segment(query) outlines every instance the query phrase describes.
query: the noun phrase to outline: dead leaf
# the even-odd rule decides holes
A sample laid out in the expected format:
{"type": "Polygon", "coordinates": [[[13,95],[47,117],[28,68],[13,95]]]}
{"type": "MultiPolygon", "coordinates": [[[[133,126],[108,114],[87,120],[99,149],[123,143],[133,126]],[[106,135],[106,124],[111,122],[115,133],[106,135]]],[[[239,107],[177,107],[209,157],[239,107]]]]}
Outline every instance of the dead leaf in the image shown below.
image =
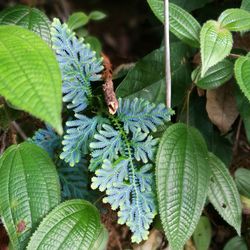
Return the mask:
{"type": "Polygon", "coordinates": [[[160,231],[156,229],[152,229],[150,232],[148,240],[140,244],[136,244],[133,246],[133,250],[155,250],[160,248],[163,242],[163,235],[160,231]]]}
{"type": "Polygon", "coordinates": [[[238,117],[239,113],[237,109],[236,102],[233,92],[233,87],[231,83],[228,83],[216,89],[212,90],[208,90],[206,95],[207,97],[206,109],[209,117],[213,124],[215,124],[223,134],[228,132],[236,119],[238,117]]]}
{"type": "Polygon", "coordinates": [[[193,243],[191,239],[189,239],[185,245],[184,249],[187,250],[196,250],[196,248],[193,243]]]}

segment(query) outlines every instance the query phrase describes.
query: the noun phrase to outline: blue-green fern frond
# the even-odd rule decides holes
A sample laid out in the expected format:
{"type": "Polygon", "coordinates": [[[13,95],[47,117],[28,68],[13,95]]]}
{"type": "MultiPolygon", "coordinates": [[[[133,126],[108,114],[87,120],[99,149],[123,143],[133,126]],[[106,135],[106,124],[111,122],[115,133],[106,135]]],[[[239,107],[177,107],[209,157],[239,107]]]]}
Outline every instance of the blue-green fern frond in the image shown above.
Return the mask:
{"type": "Polygon", "coordinates": [[[53,129],[53,128],[48,125],[46,125],[46,128],[40,129],[37,130],[31,140],[37,145],[44,149],[46,151],[47,151],[51,158],[53,157],[56,149],[60,146],[61,142],[61,137],[57,135],[53,129]]]}
{"type": "Polygon", "coordinates": [[[89,145],[94,135],[97,131],[97,128],[101,128],[102,124],[108,120],[99,116],[94,116],[92,119],[84,115],[75,114],[76,120],[66,122],[67,129],[62,142],[63,146],[63,151],[59,157],[67,162],[72,166],[79,162],[83,155],[87,154],[89,151],[89,145]]]}
{"type": "Polygon", "coordinates": [[[97,59],[95,52],[91,50],[90,45],[84,43],[82,38],[78,39],[72,31],[68,28],[67,24],[62,24],[56,17],[53,21],[51,28],[52,46],[56,54],[57,60],[60,66],[61,72],[62,74],[63,86],[62,90],[64,95],[63,101],[69,103],[67,107],[77,112],[83,111],[89,104],[89,100],[92,96],[91,85],[91,81],[100,80],[101,76],[99,73],[103,68],[102,63],[102,59],[97,59]]]}
{"type": "Polygon", "coordinates": [[[102,168],[99,169],[95,172],[97,176],[92,178],[92,183],[91,187],[94,189],[99,188],[99,190],[103,192],[105,190],[128,179],[128,167],[129,161],[126,159],[120,158],[113,166],[112,164],[109,160],[105,159],[103,162],[102,168]]]}
{"type": "Polygon", "coordinates": [[[135,242],[139,242],[147,238],[149,227],[156,213],[155,199],[155,195],[152,191],[153,175],[148,173],[152,169],[146,165],[140,169],[146,168],[144,170],[140,171],[132,177],[131,170],[128,168],[130,163],[128,159],[119,159],[113,164],[108,160],[104,160],[102,167],[96,171],[96,176],[92,178],[92,183],[91,187],[94,189],[98,188],[102,191],[106,190],[107,195],[103,200],[103,202],[111,204],[112,209],[120,209],[118,213],[119,218],[117,223],[123,224],[127,224],[130,228],[133,234],[132,239],[135,242]],[[142,188],[140,187],[140,183],[142,183],[142,188]]]}
{"type": "Polygon", "coordinates": [[[131,140],[131,147],[132,147],[134,152],[134,156],[137,161],[143,161],[141,162],[146,163],[150,160],[152,161],[154,157],[156,150],[156,145],[157,145],[159,140],[157,138],[153,138],[153,136],[146,134],[148,133],[143,133],[139,130],[133,132],[133,136],[131,140]]]}
{"type": "MultiPolygon", "coordinates": [[[[93,150],[91,154],[93,161],[97,161],[96,163],[99,163],[99,167],[102,163],[102,160],[98,161],[98,159],[107,159],[111,161],[117,159],[119,154],[122,154],[123,149],[123,145],[122,137],[119,132],[119,131],[115,130],[112,126],[105,124],[103,124],[102,128],[98,133],[94,135],[94,141],[90,143],[90,148],[93,150]]],[[[97,168],[98,164],[94,167],[97,168]]]]}
{"type": "Polygon", "coordinates": [[[123,99],[119,98],[119,107],[117,111],[118,119],[124,123],[124,128],[127,133],[130,131],[135,131],[139,129],[146,133],[153,132],[157,131],[157,126],[164,124],[164,122],[169,121],[171,116],[174,112],[171,110],[166,108],[164,104],[156,105],[145,100],[136,98],[132,102],[128,99],[123,99]]]}

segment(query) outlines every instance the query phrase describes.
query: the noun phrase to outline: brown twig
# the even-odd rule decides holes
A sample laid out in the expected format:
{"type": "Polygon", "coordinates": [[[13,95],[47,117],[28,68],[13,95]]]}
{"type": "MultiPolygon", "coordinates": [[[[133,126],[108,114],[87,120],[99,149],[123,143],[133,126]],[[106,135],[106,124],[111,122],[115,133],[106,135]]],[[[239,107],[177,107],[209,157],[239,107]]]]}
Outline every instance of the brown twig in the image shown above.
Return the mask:
{"type": "Polygon", "coordinates": [[[235,140],[233,148],[233,152],[235,156],[236,155],[238,150],[239,141],[240,133],[242,125],[242,118],[240,118],[237,129],[235,140]]]}
{"type": "Polygon", "coordinates": [[[114,89],[114,85],[112,79],[112,65],[108,57],[103,53],[102,53],[104,69],[103,72],[102,77],[105,82],[103,85],[103,89],[106,103],[107,104],[109,113],[113,115],[115,114],[118,108],[118,101],[115,94],[114,89]]]}

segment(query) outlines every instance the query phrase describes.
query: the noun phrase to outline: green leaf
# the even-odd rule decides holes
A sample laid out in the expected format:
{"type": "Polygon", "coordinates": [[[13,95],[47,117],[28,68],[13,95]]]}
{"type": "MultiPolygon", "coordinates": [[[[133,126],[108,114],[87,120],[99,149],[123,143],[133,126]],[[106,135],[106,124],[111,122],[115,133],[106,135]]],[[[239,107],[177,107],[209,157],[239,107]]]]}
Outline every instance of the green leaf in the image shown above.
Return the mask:
{"type": "Polygon", "coordinates": [[[248,250],[247,244],[244,238],[242,237],[241,237],[238,236],[234,237],[228,241],[226,245],[223,249],[224,250],[248,250]]]}
{"type": "Polygon", "coordinates": [[[173,4],[169,4],[170,27],[170,31],[175,35],[181,40],[189,45],[193,47],[198,47],[200,46],[199,42],[200,38],[199,38],[201,27],[200,25],[194,17],[184,10],[178,6],[173,4]]]}
{"type": "Polygon", "coordinates": [[[248,99],[250,102],[250,57],[248,56],[242,56],[236,60],[234,69],[235,77],[240,88],[244,94],[248,99]]]}
{"type": "Polygon", "coordinates": [[[101,250],[105,249],[107,238],[107,233],[101,223],[99,213],[95,207],[88,202],[83,200],[71,200],[62,203],[50,212],[41,223],[33,235],[27,247],[27,250],[40,250],[44,249],[51,250],[69,250],[67,249],[76,250],[82,249],[87,250],[101,250]]]}
{"type": "MultiPolygon", "coordinates": [[[[201,28],[200,24],[197,21],[193,16],[180,7],[174,4],[170,4],[169,7],[170,27],[170,31],[179,38],[179,39],[193,47],[199,47],[199,36],[201,28]]],[[[164,1],[151,0],[147,0],[152,10],[159,20],[163,23],[164,23],[164,1]]]]}
{"type": "Polygon", "coordinates": [[[7,149],[0,159],[0,177],[1,181],[0,190],[0,210],[1,218],[7,230],[12,245],[15,250],[23,250],[26,245],[29,238],[44,216],[60,202],[60,188],[58,176],[54,165],[46,152],[39,147],[31,143],[25,142],[18,145],[13,145],[7,149]]]}
{"type": "MultiPolygon", "coordinates": [[[[191,11],[198,9],[203,7],[206,3],[211,2],[211,0],[170,0],[170,2],[171,2],[190,12],[191,11]]],[[[161,0],[157,0],[159,1],[161,0]]]]}
{"type": "Polygon", "coordinates": [[[210,241],[211,243],[212,233],[212,228],[209,219],[205,216],[201,216],[201,217],[193,235],[193,239],[195,244],[196,250],[205,250],[209,249],[210,241]]]}
{"type": "Polygon", "coordinates": [[[215,208],[226,222],[235,228],[235,229],[240,236],[241,224],[241,203],[238,191],[236,187],[235,183],[228,170],[222,161],[218,157],[211,153],[210,154],[210,166],[212,171],[212,175],[208,195],[209,199],[215,208]]]}
{"type": "Polygon", "coordinates": [[[10,7],[0,12],[0,25],[13,25],[11,24],[17,25],[30,30],[36,33],[45,41],[50,45],[51,45],[50,25],[50,21],[46,15],[38,9],[29,7],[27,6],[20,5],[18,6],[10,7]]]}
{"type": "Polygon", "coordinates": [[[248,142],[250,143],[250,101],[249,101],[238,87],[239,86],[235,86],[237,87],[235,93],[236,100],[238,111],[239,109],[240,115],[243,121],[246,134],[248,142]]]}
{"type": "Polygon", "coordinates": [[[233,43],[232,34],[226,29],[220,26],[220,23],[210,20],[205,23],[202,28],[200,36],[201,50],[202,69],[201,76],[203,77],[207,71],[207,70],[221,61],[227,56],[229,55],[232,48],[233,43]]]}
{"type": "Polygon", "coordinates": [[[0,95],[4,96],[9,101],[14,105],[26,111],[50,124],[60,133],[62,133],[61,116],[62,101],[61,80],[60,70],[54,54],[52,51],[44,41],[34,33],[21,27],[15,26],[0,26],[0,95]]]}
{"type": "MultiPolygon", "coordinates": [[[[152,52],[136,63],[136,66],[132,69],[129,72],[125,78],[120,84],[116,90],[117,95],[120,97],[128,98],[132,100],[137,97],[142,98],[155,103],[160,103],[165,102],[165,97],[166,93],[165,84],[164,55],[164,48],[160,48],[152,52]]],[[[190,84],[191,80],[190,78],[191,72],[190,65],[188,61],[188,58],[190,54],[190,50],[187,46],[180,42],[176,42],[171,44],[171,52],[172,58],[171,62],[172,72],[172,105],[175,106],[181,103],[184,97],[186,90],[190,84]]]]}
{"type": "Polygon", "coordinates": [[[241,10],[242,9],[249,11],[250,11],[250,1],[248,0],[242,0],[241,6],[241,10]]]}
{"type": "Polygon", "coordinates": [[[221,14],[218,20],[222,27],[227,29],[231,31],[246,31],[250,30],[250,12],[246,10],[240,9],[234,8],[236,9],[228,9],[221,13],[221,14]]]}
{"type": "Polygon", "coordinates": [[[250,198],[250,181],[249,183],[250,177],[250,169],[238,168],[235,173],[235,179],[236,185],[238,189],[240,194],[247,197],[248,198],[250,198]]]}
{"type": "Polygon", "coordinates": [[[108,16],[104,13],[100,11],[93,11],[89,14],[89,18],[92,20],[98,21],[103,19],[107,17],[108,16]]]}
{"type": "Polygon", "coordinates": [[[68,26],[69,29],[74,30],[75,30],[85,25],[89,22],[89,17],[83,12],[76,12],[71,15],[70,16],[67,22],[68,26]]]}
{"type": "Polygon", "coordinates": [[[207,147],[204,140],[199,132],[195,128],[189,127],[180,123],[171,126],[166,130],[161,140],[157,154],[156,163],[156,172],[157,190],[160,215],[163,227],[172,250],[181,250],[183,246],[193,233],[198,222],[206,199],[209,184],[210,172],[207,147]]]}
{"type": "MultiPolygon", "coordinates": [[[[224,59],[224,60],[220,62],[208,69],[203,78],[197,79],[199,80],[195,82],[197,86],[203,89],[211,89],[216,88],[220,86],[225,83],[232,78],[233,74],[233,68],[234,66],[232,62],[226,59],[224,59]]],[[[201,72],[201,67],[199,67],[199,77],[201,72]]]]}

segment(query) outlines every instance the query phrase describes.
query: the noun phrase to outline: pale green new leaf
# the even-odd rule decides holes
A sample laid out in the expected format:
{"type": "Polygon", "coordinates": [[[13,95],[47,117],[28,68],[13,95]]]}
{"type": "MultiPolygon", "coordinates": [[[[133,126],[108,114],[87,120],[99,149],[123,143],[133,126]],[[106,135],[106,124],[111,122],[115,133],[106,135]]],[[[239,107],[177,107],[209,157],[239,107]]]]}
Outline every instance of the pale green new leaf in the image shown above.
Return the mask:
{"type": "Polygon", "coordinates": [[[75,30],[87,24],[89,20],[89,17],[83,12],[76,12],[71,15],[70,16],[67,22],[68,28],[72,30],[75,30]]]}
{"type": "Polygon", "coordinates": [[[215,65],[229,55],[232,48],[233,44],[232,34],[226,29],[222,27],[221,27],[220,23],[212,20],[210,20],[204,24],[201,30],[200,36],[201,50],[201,55],[202,67],[201,76],[203,77],[208,70],[210,68],[215,65]]]}
{"type": "Polygon", "coordinates": [[[89,14],[89,18],[92,20],[98,21],[103,19],[107,17],[108,16],[104,13],[100,11],[93,11],[89,14]]]}
{"type": "MultiPolygon", "coordinates": [[[[193,16],[186,11],[180,7],[174,4],[170,3],[169,6],[170,29],[171,32],[179,38],[179,39],[193,47],[199,47],[199,36],[201,28],[200,24],[197,21],[193,16]]],[[[162,1],[151,0],[147,0],[151,8],[155,14],[159,19],[161,21],[164,23],[164,19],[163,10],[164,2],[162,1]]]]}
{"type": "Polygon", "coordinates": [[[210,152],[209,156],[210,166],[212,172],[211,183],[210,181],[208,196],[210,201],[225,221],[229,224],[234,227],[238,234],[240,235],[241,225],[241,203],[239,194],[235,183],[224,163],[216,156],[210,152]]]}
{"type": "Polygon", "coordinates": [[[246,10],[240,9],[234,8],[236,9],[228,9],[221,13],[221,14],[218,20],[222,27],[227,29],[231,31],[246,31],[250,30],[250,12],[246,10]]]}
{"type": "MultiPolygon", "coordinates": [[[[220,86],[232,78],[233,74],[233,68],[234,66],[232,62],[226,59],[224,59],[224,60],[213,66],[206,72],[203,78],[201,78],[195,82],[197,86],[203,89],[212,89],[216,88],[220,86]]],[[[200,71],[201,69],[199,66],[199,74],[200,76],[200,71]]]]}
{"type": "Polygon", "coordinates": [[[31,31],[18,26],[8,26],[4,25],[0,27],[0,95],[3,96],[14,105],[45,121],[53,127],[60,133],[62,133],[61,116],[62,101],[61,80],[60,70],[54,54],[47,44],[38,36],[31,31]]]}
{"type": "Polygon", "coordinates": [[[193,235],[193,239],[195,244],[196,250],[208,250],[212,237],[212,228],[209,219],[205,216],[201,216],[201,217],[193,235]]]}
{"type": "Polygon", "coordinates": [[[0,12],[0,25],[18,25],[37,33],[38,35],[50,45],[51,45],[50,25],[50,21],[46,15],[38,9],[29,7],[30,6],[17,5],[19,6],[15,6],[7,8],[0,12]]]}
{"type": "Polygon", "coordinates": [[[7,149],[0,159],[0,177],[1,181],[0,190],[0,210],[1,218],[8,233],[12,245],[15,250],[23,250],[27,243],[30,236],[45,215],[60,202],[60,190],[59,179],[54,165],[47,153],[42,149],[32,143],[25,142],[18,145],[14,145],[7,149]]]}
{"type": "Polygon", "coordinates": [[[157,191],[160,216],[163,227],[172,250],[180,250],[193,233],[200,218],[207,195],[210,176],[210,172],[207,147],[204,140],[199,132],[195,128],[189,127],[180,123],[168,127],[161,140],[157,154],[156,163],[156,171],[157,191]]]}
{"type": "Polygon", "coordinates": [[[27,250],[42,250],[46,249],[49,250],[77,250],[81,249],[88,250],[102,250],[106,248],[107,238],[107,233],[102,225],[100,221],[100,216],[98,210],[90,203],[84,200],[70,200],[60,204],[47,215],[41,223],[33,235],[27,247],[27,250]]]}
{"type": "Polygon", "coordinates": [[[235,75],[235,77],[240,88],[244,94],[248,99],[250,102],[250,57],[248,56],[243,56],[239,58],[236,60],[234,69],[235,75]]]}

